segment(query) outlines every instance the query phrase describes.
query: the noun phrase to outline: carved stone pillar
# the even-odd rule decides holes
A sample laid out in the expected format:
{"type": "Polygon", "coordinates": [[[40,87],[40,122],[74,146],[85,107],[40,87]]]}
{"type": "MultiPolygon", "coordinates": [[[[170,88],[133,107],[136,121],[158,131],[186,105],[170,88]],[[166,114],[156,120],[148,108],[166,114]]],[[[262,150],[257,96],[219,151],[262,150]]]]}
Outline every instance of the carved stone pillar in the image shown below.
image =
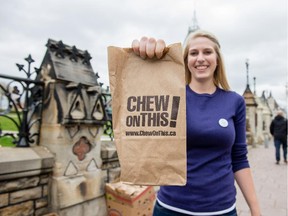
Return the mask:
{"type": "Polygon", "coordinates": [[[42,71],[37,78],[45,82],[45,97],[44,97],[40,145],[46,146],[51,152],[55,154],[55,163],[51,185],[51,209],[61,215],[83,215],[87,216],[98,215],[96,216],[106,215],[106,208],[104,194],[104,180],[102,176],[101,143],[100,139],[103,132],[103,126],[107,119],[101,93],[101,87],[97,81],[98,76],[93,71],[90,61],[91,58],[88,52],[79,50],[75,46],[71,47],[64,44],[60,41],[49,40],[47,46],[47,51],[41,66],[42,71]]]}

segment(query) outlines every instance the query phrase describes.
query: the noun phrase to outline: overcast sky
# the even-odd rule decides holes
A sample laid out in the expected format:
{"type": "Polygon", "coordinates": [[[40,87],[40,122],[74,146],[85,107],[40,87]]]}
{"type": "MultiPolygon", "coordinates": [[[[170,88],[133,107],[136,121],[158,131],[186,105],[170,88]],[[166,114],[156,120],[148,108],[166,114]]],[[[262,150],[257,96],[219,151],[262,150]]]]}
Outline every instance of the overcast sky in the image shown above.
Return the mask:
{"type": "Polygon", "coordinates": [[[145,35],[164,39],[169,44],[184,41],[189,27],[192,23],[193,13],[195,8],[199,27],[214,33],[220,41],[225,60],[228,78],[232,89],[241,94],[245,91],[246,83],[246,70],[245,61],[249,58],[250,68],[249,79],[251,90],[254,91],[253,77],[256,77],[256,92],[259,97],[263,90],[270,92],[282,107],[286,107],[287,63],[287,0],[160,0],[30,0],[10,0],[1,2],[0,13],[0,73],[16,76],[24,76],[18,70],[14,63],[25,64],[24,60],[30,53],[35,61],[33,67],[39,67],[46,51],[46,44],[48,39],[61,40],[70,47],[74,45],[79,49],[88,51],[92,57],[91,63],[94,71],[99,73],[100,77],[99,81],[103,82],[106,87],[109,83],[107,60],[107,47],[111,45],[122,47],[130,47],[132,40],[145,35]]]}

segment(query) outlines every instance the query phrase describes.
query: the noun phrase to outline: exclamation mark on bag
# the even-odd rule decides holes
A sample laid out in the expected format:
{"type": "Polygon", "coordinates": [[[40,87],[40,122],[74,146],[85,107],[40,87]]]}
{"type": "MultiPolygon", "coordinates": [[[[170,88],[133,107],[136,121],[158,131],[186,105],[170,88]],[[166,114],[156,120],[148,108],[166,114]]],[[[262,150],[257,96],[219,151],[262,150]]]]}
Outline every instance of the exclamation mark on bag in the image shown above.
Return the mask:
{"type": "Polygon", "coordinates": [[[178,111],[179,108],[180,98],[179,96],[173,96],[172,107],[171,116],[170,127],[176,128],[174,127],[176,127],[178,111]]]}

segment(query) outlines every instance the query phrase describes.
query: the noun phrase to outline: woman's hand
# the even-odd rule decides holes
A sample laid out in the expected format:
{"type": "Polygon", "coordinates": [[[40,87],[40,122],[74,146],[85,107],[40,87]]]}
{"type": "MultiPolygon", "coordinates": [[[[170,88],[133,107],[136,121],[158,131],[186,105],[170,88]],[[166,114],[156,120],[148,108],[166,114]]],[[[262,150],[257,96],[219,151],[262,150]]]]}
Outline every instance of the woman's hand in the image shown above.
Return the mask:
{"type": "Polygon", "coordinates": [[[140,42],[137,40],[133,40],[132,44],[132,48],[135,54],[140,56],[141,58],[145,59],[146,57],[151,58],[152,58],[156,55],[157,58],[159,59],[163,56],[164,52],[164,50],[166,46],[165,42],[161,39],[158,39],[156,42],[156,39],[152,38],[142,37],[140,41],[140,42]]]}

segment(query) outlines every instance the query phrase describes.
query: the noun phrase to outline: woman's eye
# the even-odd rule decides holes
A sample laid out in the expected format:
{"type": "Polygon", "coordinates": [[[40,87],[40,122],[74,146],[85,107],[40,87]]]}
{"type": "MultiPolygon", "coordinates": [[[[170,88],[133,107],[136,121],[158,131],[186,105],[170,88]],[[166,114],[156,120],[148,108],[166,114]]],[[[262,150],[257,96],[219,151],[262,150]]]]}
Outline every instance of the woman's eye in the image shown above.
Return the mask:
{"type": "Polygon", "coordinates": [[[208,50],[204,52],[204,54],[209,55],[213,53],[211,50],[208,50]]]}
{"type": "Polygon", "coordinates": [[[195,52],[190,52],[191,57],[192,56],[195,56],[199,53],[195,52]]]}

